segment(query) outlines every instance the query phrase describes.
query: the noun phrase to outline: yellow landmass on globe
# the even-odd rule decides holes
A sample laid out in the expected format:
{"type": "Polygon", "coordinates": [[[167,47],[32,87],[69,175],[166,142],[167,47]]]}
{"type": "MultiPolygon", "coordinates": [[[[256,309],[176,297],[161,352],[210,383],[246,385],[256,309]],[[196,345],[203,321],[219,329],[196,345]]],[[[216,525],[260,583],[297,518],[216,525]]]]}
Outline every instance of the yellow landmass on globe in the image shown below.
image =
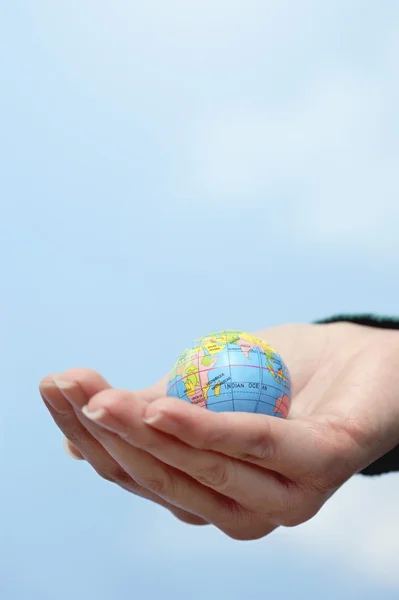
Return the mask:
{"type": "Polygon", "coordinates": [[[221,384],[219,380],[219,383],[218,381],[214,388],[214,393],[216,397],[219,397],[220,395],[221,384]]]}
{"type": "Polygon", "coordinates": [[[263,340],[259,338],[248,333],[242,332],[240,337],[245,340],[251,343],[256,347],[259,347],[265,354],[269,360],[273,360],[273,356],[277,352],[263,340]]]}
{"type": "Polygon", "coordinates": [[[184,375],[186,371],[186,367],[187,363],[191,364],[195,356],[195,352],[194,348],[188,348],[179,356],[170,373],[169,380],[173,381],[176,377],[184,375]]]}
{"type": "Polygon", "coordinates": [[[211,356],[213,356],[217,354],[225,348],[226,344],[218,344],[213,342],[209,342],[209,343],[203,345],[203,347],[207,353],[211,356]]]}
{"type": "Polygon", "coordinates": [[[214,361],[213,358],[208,355],[205,354],[202,359],[201,362],[202,365],[205,366],[210,366],[212,365],[214,361]]]}
{"type": "MultiPolygon", "coordinates": [[[[267,368],[275,380],[281,382],[286,378],[282,369],[276,370],[275,356],[277,352],[263,340],[249,333],[236,330],[227,330],[212,333],[196,340],[191,348],[186,349],[179,357],[170,374],[169,379],[171,381],[178,377],[184,378],[187,396],[192,394],[197,387],[202,388],[206,400],[209,392],[209,385],[206,381],[208,376],[207,369],[211,369],[217,361],[219,353],[223,351],[228,344],[232,344],[241,350],[247,359],[251,360],[251,350],[258,348],[264,354],[267,368]],[[201,372],[199,365],[204,366],[205,370],[201,372]]],[[[214,387],[215,395],[220,395],[220,382],[214,387]]]]}
{"type": "Polygon", "coordinates": [[[194,393],[195,389],[195,386],[192,381],[188,378],[187,378],[184,383],[185,383],[185,389],[187,396],[189,396],[194,393]]]}

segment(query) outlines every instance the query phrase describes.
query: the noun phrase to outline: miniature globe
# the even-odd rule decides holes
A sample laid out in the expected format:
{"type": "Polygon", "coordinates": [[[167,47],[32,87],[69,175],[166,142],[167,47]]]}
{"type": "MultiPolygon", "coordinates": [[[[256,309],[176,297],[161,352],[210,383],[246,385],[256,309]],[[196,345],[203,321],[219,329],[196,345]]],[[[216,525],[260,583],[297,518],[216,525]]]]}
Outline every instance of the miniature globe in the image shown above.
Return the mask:
{"type": "Polygon", "coordinates": [[[259,413],[283,418],[287,417],[291,404],[291,379],[287,368],[279,354],[264,341],[248,333],[230,330],[212,333],[195,341],[193,345],[182,353],[177,360],[169,376],[167,386],[167,396],[177,398],[217,412],[232,411],[259,413]]]}

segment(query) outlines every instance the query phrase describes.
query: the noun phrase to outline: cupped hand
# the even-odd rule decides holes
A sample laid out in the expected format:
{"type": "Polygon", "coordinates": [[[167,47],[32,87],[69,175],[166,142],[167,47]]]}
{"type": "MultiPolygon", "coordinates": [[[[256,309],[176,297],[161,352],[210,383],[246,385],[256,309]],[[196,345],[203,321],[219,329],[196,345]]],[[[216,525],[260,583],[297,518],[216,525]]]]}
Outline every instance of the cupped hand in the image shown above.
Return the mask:
{"type": "Polygon", "coordinates": [[[148,389],[136,392],[114,389],[97,373],[82,368],[43,378],[39,390],[53,418],[64,434],[69,453],[90,463],[99,475],[133,493],[163,505],[184,521],[194,524],[213,524],[232,538],[249,540],[263,537],[281,525],[292,526],[302,523],[314,516],[328,499],[345,481],[399,443],[399,333],[344,323],[319,325],[284,325],[256,333],[281,354],[289,369],[293,385],[293,403],[288,419],[243,413],[218,413],[175,399],[165,397],[166,379],[148,389]]]}

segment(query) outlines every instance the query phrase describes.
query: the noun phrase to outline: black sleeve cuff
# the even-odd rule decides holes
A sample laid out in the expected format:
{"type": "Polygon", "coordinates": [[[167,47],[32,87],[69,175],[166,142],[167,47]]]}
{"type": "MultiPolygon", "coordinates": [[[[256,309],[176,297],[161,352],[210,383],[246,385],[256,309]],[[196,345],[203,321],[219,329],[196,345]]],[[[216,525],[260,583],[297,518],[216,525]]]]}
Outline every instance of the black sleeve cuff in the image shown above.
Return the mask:
{"type": "MultiPolygon", "coordinates": [[[[399,319],[394,317],[384,317],[372,314],[350,315],[339,314],[334,316],[314,321],[314,323],[318,323],[349,322],[361,325],[389,329],[399,329],[399,319]]],[[[367,475],[378,475],[390,472],[399,471],[399,445],[390,451],[361,471],[360,474],[367,475]]],[[[399,401],[399,392],[398,394],[398,403],[399,401]]]]}
{"type": "Polygon", "coordinates": [[[349,322],[366,326],[389,329],[399,329],[399,318],[382,316],[370,314],[351,315],[345,314],[338,314],[330,317],[313,321],[316,323],[349,322]]]}

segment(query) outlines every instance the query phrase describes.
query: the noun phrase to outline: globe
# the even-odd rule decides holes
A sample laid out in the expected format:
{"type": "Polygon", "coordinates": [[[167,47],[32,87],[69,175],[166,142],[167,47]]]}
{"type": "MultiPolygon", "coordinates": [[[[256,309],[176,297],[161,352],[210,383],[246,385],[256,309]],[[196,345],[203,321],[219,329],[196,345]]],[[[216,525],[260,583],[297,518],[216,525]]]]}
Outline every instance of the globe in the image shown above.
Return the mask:
{"type": "Polygon", "coordinates": [[[167,386],[167,396],[177,398],[217,412],[234,411],[256,413],[286,418],[291,407],[291,379],[288,369],[279,354],[263,340],[245,332],[233,330],[214,332],[197,340],[179,356],[169,376],[167,386]]]}

